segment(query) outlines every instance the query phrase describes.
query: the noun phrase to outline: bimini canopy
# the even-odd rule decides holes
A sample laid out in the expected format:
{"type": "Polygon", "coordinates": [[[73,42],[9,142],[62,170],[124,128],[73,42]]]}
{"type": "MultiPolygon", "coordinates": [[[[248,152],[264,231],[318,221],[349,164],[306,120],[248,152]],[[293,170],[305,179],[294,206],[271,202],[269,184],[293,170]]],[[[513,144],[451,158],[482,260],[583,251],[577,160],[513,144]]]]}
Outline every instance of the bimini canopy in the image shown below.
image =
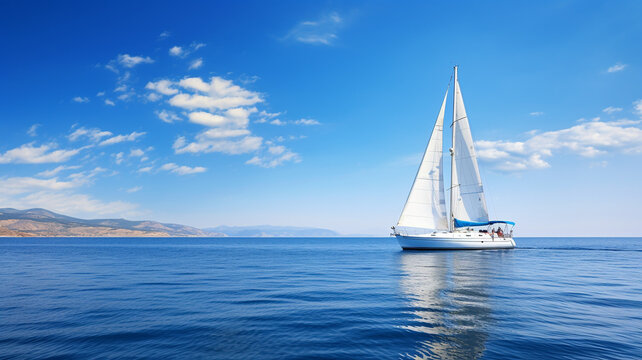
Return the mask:
{"type": "Polygon", "coordinates": [[[455,218],[454,221],[454,226],[458,228],[458,227],[462,227],[483,226],[497,224],[497,223],[504,224],[508,224],[514,226],[516,222],[509,221],[495,220],[484,222],[477,222],[460,220],[455,218]]]}

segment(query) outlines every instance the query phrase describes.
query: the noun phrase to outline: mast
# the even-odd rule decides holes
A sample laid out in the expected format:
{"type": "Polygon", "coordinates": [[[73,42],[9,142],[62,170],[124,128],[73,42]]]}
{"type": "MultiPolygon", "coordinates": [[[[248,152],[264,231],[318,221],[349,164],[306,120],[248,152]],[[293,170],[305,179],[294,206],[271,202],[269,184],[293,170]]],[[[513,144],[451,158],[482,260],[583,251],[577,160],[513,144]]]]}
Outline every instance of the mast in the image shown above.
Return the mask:
{"type": "Polygon", "coordinates": [[[452,131],[452,141],[450,150],[451,160],[451,175],[450,198],[450,206],[449,227],[450,231],[454,231],[454,212],[453,208],[454,204],[454,198],[453,193],[455,184],[454,183],[455,159],[455,133],[456,111],[457,84],[458,81],[457,76],[457,71],[458,67],[454,65],[454,79],[453,102],[453,120],[451,125],[452,131]]]}

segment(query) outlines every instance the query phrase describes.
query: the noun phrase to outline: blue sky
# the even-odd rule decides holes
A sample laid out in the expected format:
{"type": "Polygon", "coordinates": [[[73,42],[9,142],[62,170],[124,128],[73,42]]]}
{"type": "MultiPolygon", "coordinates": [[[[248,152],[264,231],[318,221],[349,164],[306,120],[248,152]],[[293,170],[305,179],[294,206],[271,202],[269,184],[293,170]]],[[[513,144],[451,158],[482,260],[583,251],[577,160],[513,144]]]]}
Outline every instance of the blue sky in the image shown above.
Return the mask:
{"type": "Polygon", "coordinates": [[[460,2],[313,2],[291,1],[267,2],[24,2],[0,4],[0,80],[0,207],[42,207],[70,215],[90,218],[119,217],[181,223],[196,226],[269,224],[325,227],[344,233],[386,235],[399,216],[455,63],[460,65],[460,82],[477,148],[491,217],[517,221],[519,235],[640,235],[639,212],[642,153],[642,30],[640,1],[460,2]]]}

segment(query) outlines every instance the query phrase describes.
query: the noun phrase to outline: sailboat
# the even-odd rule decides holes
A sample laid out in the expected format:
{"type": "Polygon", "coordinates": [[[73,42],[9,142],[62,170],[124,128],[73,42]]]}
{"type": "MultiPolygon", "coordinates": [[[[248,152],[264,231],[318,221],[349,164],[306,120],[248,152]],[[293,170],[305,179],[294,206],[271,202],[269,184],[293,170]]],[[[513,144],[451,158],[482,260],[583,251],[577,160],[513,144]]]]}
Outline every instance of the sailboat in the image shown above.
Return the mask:
{"type": "Polygon", "coordinates": [[[458,67],[454,66],[453,120],[451,124],[452,136],[452,146],[449,150],[451,163],[449,215],[446,214],[443,165],[443,141],[444,115],[448,93],[447,89],[429,141],[406,202],[396,226],[392,227],[393,233],[403,250],[489,249],[508,249],[516,247],[512,236],[515,223],[511,221],[497,220],[489,220],[486,203],[471,132],[458,80],[458,67]]]}

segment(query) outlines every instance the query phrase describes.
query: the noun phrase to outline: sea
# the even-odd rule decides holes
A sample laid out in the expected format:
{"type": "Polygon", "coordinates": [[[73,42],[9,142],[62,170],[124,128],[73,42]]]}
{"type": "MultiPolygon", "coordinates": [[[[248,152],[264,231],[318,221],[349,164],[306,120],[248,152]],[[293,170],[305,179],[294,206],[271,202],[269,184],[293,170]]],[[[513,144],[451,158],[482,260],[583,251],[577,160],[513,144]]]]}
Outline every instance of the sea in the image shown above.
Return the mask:
{"type": "Polygon", "coordinates": [[[642,238],[516,238],[518,248],[511,250],[456,251],[402,251],[394,238],[0,238],[0,359],[642,359],[642,238]]]}

